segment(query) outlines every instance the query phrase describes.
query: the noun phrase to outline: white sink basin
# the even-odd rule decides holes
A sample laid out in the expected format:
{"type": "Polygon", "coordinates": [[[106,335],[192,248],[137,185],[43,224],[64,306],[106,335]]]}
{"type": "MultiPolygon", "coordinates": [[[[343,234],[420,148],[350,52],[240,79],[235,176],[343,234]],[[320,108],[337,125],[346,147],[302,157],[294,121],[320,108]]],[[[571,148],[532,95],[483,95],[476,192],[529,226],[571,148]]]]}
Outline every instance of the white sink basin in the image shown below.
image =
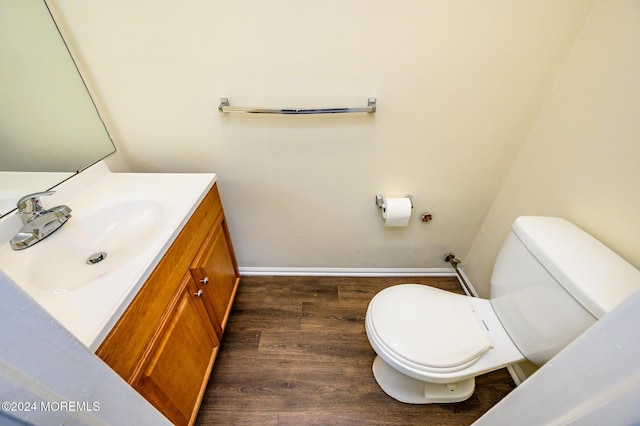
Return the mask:
{"type": "Polygon", "coordinates": [[[100,162],[60,185],[52,196],[40,198],[44,208],[50,208],[59,205],[67,205],[72,209],[71,218],[54,233],[29,248],[17,251],[10,249],[9,239],[21,229],[21,223],[15,213],[0,219],[0,268],[84,344],[92,350],[97,348],[135,296],[200,202],[215,182],[216,174],[159,174],[111,173],[104,163],[100,162]],[[87,264],[88,257],[101,252],[107,253],[105,258],[95,264],[87,264]]]}
{"type": "Polygon", "coordinates": [[[63,294],[93,282],[100,277],[116,271],[135,259],[160,231],[163,217],[163,208],[158,202],[147,200],[133,200],[122,202],[84,214],[72,214],[72,219],[47,240],[47,244],[36,244],[30,256],[25,256],[25,265],[19,266],[20,271],[26,276],[21,280],[26,285],[42,289],[57,294],[63,294]],[[87,263],[88,258],[96,254],[92,263],[87,263]]]}

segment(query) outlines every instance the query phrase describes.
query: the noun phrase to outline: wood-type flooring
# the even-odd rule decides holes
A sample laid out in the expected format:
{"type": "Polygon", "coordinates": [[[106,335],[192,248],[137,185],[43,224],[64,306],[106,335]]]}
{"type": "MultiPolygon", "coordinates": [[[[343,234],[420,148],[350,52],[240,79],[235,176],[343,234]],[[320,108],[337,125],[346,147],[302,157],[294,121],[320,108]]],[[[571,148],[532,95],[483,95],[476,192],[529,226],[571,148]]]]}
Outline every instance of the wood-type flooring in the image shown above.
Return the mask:
{"type": "Polygon", "coordinates": [[[371,367],[375,354],[366,337],[364,319],[368,303],[377,292],[391,285],[410,282],[424,284],[462,294],[459,282],[453,277],[385,278],[301,277],[242,277],[236,299],[199,413],[196,424],[201,425],[469,425],[516,387],[505,368],[476,378],[476,391],[469,400],[460,403],[419,405],[404,404],[389,397],[380,389],[372,375],[371,367]]]}

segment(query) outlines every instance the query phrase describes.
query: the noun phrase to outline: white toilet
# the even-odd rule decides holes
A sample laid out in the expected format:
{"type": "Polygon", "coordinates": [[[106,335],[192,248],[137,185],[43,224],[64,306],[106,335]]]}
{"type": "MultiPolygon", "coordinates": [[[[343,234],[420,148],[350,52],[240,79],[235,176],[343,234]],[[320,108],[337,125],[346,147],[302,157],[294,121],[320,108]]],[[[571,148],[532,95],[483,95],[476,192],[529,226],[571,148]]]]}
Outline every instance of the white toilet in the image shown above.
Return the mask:
{"type": "Polygon", "coordinates": [[[393,286],[380,291],[370,302],[366,315],[366,334],[377,356],[373,364],[373,373],[379,385],[388,395],[402,402],[416,404],[458,402],[471,397],[475,387],[475,376],[527,359],[539,365],[544,364],[596,321],[640,288],[640,271],[584,231],[564,219],[549,217],[519,217],[514,223],[496,260],[491,279],[490,300],[461,295],[418,284],[405,284],[393,286]]]}

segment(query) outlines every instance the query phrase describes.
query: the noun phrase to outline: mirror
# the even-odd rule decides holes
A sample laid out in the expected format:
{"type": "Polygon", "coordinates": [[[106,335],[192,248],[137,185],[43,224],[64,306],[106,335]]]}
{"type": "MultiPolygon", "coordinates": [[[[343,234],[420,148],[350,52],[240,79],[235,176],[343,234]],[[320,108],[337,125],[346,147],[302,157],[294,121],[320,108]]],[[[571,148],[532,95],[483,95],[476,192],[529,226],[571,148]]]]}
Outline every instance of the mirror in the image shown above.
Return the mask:
{"type": "Polygon", "coordinates": [[[15,209],[17,200],[23,195],[49,189],[76,173],[114,152],[115,148],[77,68],[44,0],[0,0],[0,217],[15,209]]]}

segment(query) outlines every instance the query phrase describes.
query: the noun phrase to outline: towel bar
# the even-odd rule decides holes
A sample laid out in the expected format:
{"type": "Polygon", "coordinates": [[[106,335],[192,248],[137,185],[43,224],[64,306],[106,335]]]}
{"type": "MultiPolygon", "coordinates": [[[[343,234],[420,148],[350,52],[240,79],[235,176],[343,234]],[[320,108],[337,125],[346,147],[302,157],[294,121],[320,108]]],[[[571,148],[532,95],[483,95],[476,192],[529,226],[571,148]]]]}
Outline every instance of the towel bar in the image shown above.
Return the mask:
{"type": "Polygon", "coordinates": [[[283,109],[252,107],[231,107],[228,98],[221,98],[220,103],[218,108],[221,113],[238,113],[261,114],[274,114],[297,115],[324,114],[349,113],[374,113],[376,110],[376,97],[370,97],[366,107],[329,108],[292,109],[292,108],[283,109]]]}

